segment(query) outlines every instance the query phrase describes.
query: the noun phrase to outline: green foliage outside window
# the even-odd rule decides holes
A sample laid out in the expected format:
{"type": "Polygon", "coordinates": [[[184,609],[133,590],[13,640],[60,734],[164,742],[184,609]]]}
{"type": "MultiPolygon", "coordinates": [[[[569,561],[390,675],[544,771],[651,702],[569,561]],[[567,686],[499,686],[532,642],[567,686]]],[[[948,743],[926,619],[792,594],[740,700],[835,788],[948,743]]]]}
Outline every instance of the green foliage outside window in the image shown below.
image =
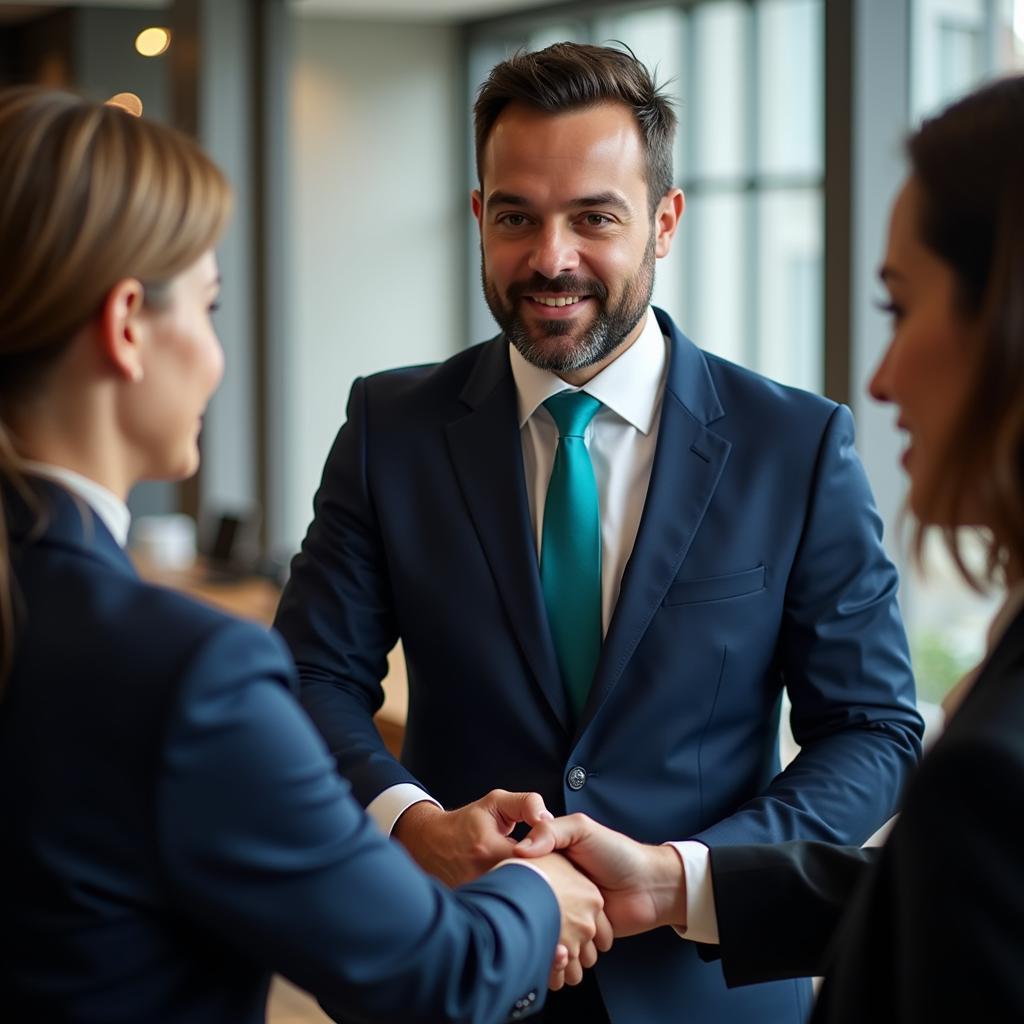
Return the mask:
{"type": "Polygon", "coordinates": [[[911,638],[911,653],[917,688],[918,700],[939,703],[949,690],[974,666],[975,660],[955,648],[946,635],[940,632],[926,629],[915,632],[911,638]]]}

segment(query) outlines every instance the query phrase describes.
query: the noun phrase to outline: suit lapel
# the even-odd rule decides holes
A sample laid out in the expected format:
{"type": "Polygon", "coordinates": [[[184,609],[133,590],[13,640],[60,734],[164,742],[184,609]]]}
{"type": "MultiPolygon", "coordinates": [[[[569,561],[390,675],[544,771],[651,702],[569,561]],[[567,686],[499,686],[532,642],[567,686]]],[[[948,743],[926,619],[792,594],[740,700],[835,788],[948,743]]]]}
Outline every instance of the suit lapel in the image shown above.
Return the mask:
{"type": "Polygon", "coordinates": [[[556,660],[541,589],[535,543],[530,526],[515,389],[505,341],[499,338],[485,345],[460,398],[471,410],[446,426],[449,449],[464,500],[518,642],[542,692],[559,721],[568,730],[569,711],[556,660]]]}
{"type": "Polygon", "coordinates": [[[595,680],[577,730],[578,737],[613,690],[676,575],[698,529],[718,483],[732,445],[706,426],[723,414],[704,356],[660,310],[655,310],[659,324],[670,341],[670,358],[651,480],[634,548],[624,573],[619,598],[609,626],[595,680]]]}

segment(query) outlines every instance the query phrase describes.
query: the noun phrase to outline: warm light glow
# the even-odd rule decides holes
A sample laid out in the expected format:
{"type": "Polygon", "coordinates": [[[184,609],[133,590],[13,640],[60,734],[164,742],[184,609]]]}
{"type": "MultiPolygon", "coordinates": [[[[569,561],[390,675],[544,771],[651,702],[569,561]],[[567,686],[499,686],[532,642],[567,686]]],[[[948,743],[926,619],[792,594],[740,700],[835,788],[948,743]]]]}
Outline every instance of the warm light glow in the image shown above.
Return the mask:
{"type": "Polygon", "coordinates": [[[161,27],[149,27],[139,33],[135,41],[135,46],[138,53],[146,57],[156,57],[167,51],[172,37],[168,29],[161,27]]]}
{"type": "Polygon", "coordinates": [[[123,92],[115,95],[106,101],[107,105],[118,107],[137,117],[141,117],[143,112],[143,105],[141,100],[136,94],[129,92],[123,92]]]}

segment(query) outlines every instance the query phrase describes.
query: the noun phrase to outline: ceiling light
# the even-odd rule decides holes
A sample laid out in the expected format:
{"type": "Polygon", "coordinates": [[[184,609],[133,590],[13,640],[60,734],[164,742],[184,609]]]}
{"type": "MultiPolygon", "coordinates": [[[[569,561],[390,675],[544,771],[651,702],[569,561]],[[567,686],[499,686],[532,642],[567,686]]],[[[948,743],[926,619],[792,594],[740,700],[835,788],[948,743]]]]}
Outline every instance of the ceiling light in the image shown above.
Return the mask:
{"type": "Polygon", "coordinates": [[[146,57],[156,57],[167,51],[172,37],[168,29],[161,27],[150,27],[141,31],[136,38],[135,47],[138,53],[146,57]]]}

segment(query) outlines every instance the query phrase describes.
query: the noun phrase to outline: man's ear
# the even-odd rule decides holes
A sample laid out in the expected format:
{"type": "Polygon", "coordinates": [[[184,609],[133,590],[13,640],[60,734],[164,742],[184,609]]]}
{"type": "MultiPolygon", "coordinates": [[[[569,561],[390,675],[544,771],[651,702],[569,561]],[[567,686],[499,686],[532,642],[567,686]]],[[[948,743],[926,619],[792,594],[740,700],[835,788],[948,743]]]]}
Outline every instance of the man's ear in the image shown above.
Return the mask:
{"type": "Polygon", "coordinates": [[[119,281],[110,289],[101,308],[99,325],[101,349],[119,374],[125,379],[137,382],[143,379],[142,345],[145,328],[143,322],[144,292],[142,284],[137,279],[127,278],[119,281]]]}
{"type": "Polygon", "coordinates": [[[656,234],[656,243],[655,254],[658,259],[667,256],[670,251],[673,239],[685,209],[685,198],[681,189],[674,188],[667,191],[659,202],[654,218],[654,227],[656,234]]]}
{"type": "Polygon", "coordinates": [[[474,216],[482,232],[483,201],[480,189],[473,189],[471,193],[471,208],[474,216]]]}

